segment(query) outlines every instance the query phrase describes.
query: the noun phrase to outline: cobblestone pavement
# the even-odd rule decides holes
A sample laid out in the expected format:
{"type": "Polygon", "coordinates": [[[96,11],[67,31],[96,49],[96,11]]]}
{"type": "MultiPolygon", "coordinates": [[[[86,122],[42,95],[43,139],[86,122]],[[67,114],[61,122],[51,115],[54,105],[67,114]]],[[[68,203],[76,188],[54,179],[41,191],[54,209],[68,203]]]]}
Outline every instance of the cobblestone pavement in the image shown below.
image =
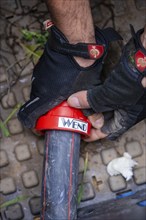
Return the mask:
{"type": "MultiPolygon", "coordinates": [[[[89,153],[88,169],[84,181],[84,191],[81,203],[79,207],[79,216],[89,220],[94,219],[126,219],[129,213],[134,212],[129,219],[137,220],[137,215],[140,220],[145,219],[144,214],[144,208],[135,204],[145,199],[143,192],[145,188],[146,178],[145,172],[146,166],[145,160],[146,138],[146,122],[143,121],[131,129],[116,141],[112,142],[103,140],[87,144],[82,141],[81,148],[79,170],[79,182],[84,168],[84,161],[86,152],[89,153]],[[134,169],[134,177],[127,183],[121,175],[110,177],[106,171],[106,165],[113,159],[122,155],[125,151],[129,152],[139,165],[134,169]],[[124,195],[130,195],[125,199],[117,199],[124,195]],[[112,212],[118,213],[113,216],[112,212]],[[97,215],[95,218],[90,217],[97,215]]],[[[0,220],[20,220],[18,219],[31,220],[38,218],[40,210],[40,199],[41,177],[43,158],[43,137],[36,136],[29,130],[24,128],[19,122],[15,112],[6,125],[11,136],[5,137],[1,132],[0,137],[1,146],[0,151],[0,194],[1,198],[0,202],[1,206],[0,220]]],[[[48,16],[48,12],[44,2],[40,0],[1,0],[1,18],[0,22],[1,48],[0,73],[0,92],[1,102],[0,107],[1,113],[0,120],[5,121],[18,103],[22,103],[28,99],[30,88],[30,79],[32,71],[34,65],[31,59],[27,59],[20,44],[22,36],[21,30],[25,28],[31,30],[40,31],[44,34],[42,23],[48,16]]],[[[95,22],[99,27],[113,26],[124,38],[124,44],[130,38],[129,23],[133,24],[136,30],[143,27],[145,22],[146,16],[145,12],[146,8],[146,4],[145,0],[96,0],[92,2],[92,11],[95,22]]],[[[122,45],[117,43],[112,46],[111,55],[107,60],[107,64],[110,68],[116,61],[115,54],[118,58],[120,49],[122,45]]]]}

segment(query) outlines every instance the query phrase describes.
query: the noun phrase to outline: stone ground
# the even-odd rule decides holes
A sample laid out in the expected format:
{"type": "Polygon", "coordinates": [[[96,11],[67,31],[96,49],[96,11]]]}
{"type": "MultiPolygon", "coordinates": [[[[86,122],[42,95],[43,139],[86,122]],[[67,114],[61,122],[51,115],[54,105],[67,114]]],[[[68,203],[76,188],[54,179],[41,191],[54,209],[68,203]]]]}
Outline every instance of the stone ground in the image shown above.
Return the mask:
{"type": "MultiPolygon", "coordinates": [[[[142,121],[117,140],[113,142],[105,140],[87,144],[82,141],[81,148],[79,170],[79,178],[83,172],[86,151],[89,155],[88,168],[84,181],[84,192],[81,203],[79,207],[79,218],[89,220],[93,219],[100,220],[120,219],[145,220],[145,208],[140,206],[140,202],[146,199],[146,195],[143,193],[145,189],[146,177],[145,148],[146,150],[146,121],[142,121]],[[121,175],[110,177],[106,171],[106,165],[113,159],[122,155],[125,151],[129,152],[139,165],[134,169],[134,177],[127,183],[121,175]],[[123,196],[127,196],[126,198],[118,199],[123,196]]],[[[18,219],[31,220],[38,218],[40,210],[40,198],[41,178],[43,158],[43,137],[36,136],[29,130],[24,128],[19,122],[15,113],[10,119],[6,125],[10,133],[10,137],[5,137],[1,132],[0,137],[1,146],[0,151],[0,194],[1,198],[0,202],[1,206],[0,220],[20,220],[18,219]],[[13,199],[16,199],[14,204],[13,199]]],[[[1,0],[0,4],[1,14],[0,27],[1,45],[0,76],[0,95],[1,99],[0,108],[1,111],[0,120],[5,121],[17,104],[22,103],[28,99],[30,88],[30,79],[34,65],[31,59],[27,59],[25,54],[20,44],[22,37],[21,30],[25,28],[31,30],[44,32],[42,23],[49,15],[43,0],[1,0]]],[[[92,11],[95,22],[100,28],[112,26],[122,35],[124,39],[123,43],[124,45],[130,36],[129,27],[129,23],[133,24],[136,30],[143,27],[146,20],[146,4],[145,0],[96,0],[92,2],[92,11]]],[[[122,45],[118,43],[111,48],[111,56],[107,57],[109,68],[116,62],[115,58],[115,54],[119,56],[122,45]]]]}

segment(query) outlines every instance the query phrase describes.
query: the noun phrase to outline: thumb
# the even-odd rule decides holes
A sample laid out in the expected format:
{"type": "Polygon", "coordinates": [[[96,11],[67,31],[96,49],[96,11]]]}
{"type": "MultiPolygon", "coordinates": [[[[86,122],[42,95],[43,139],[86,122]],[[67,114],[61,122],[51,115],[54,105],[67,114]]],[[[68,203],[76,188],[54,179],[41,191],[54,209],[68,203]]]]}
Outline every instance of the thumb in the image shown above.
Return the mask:
{"type": "Polygon", "coordinates": [[[67,102],[69,105],[70,106],[76,108],[82,109],[86,109],[90,108],[90,107],[87,100],[87,91],[82,91],[75,93],[70,96],[67,101],[67,102]]]}

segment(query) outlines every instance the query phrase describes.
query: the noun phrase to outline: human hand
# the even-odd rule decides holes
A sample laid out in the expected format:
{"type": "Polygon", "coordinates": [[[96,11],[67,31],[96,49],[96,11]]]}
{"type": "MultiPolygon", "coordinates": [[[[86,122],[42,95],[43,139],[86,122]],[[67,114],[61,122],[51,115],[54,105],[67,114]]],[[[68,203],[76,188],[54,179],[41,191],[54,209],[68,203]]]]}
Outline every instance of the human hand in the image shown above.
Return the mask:
{"type": "MultiPolygon", "coordinates": [[[[94,113],[94,114],[88,116],[88,118],[91,123],[92,127],[91,126],[90,136],[85,138],[84,139],[85,142],[90,142],[98,140],[103,138],[107,136],[107,134],[104,134],[101,130],[104,124],[104,117],[102,113],[96,114],[98,113],[94,113]]],[[[81,91],[79,92],[78,92],[69,97],[69,99],[67,101],[69,105],[74,107],[77,108],[84,110],[85,109],[90,109],[89,102],[88,104],[87,97],[87,91],[81,91]]]]}
{"type": "Polygon", "coordinates": [[[38,118],[65,100],[73,93],[81,90],[88,89],[92,88],[95,84],[98,85],[100,84],[100,74],[102,69],[103,61],[107,53],[108,45],[110,40],[122,39],[113,29],[109,29],[101,30],[97,28],[95,29],[96,43],[90,45],[83,43],[79,43],[75,45],[70,44],[64,35],[54,26],[52,26],[48,41],[43,54],[36,66],[35,66],[32,78],[32,85],[30,97],[30,100],[23,105],[18,113],[18,117],[25,126],[29,128],[33,128],[38,118]],[[75,60],[74,57],[80,57],[88,59],[95,59],[94,64],[86,68],[81,67],[75,60]],[[111,39],[108,39],[108,33],[112,33],[110,36],[112,35],[111,39]],[[92,53],[97,51],[99,53],[92,53]]]}
{"type": "MultiPolygon", "coordinates": [[[[146,50],[142,45],[140,41],[140,36],[143,30],[141,30],[135,34],[133,32],[133,37],[124,48],[122,56],[119,63],[106,80],[103,85],[96,86],[88,91],[83,91],[73,94],[68,100],[68,104],[74,107],[81,108],[81,109],[91,107],[96,113],[103,112],[106,116],[109,111],[112,113],[112,117],[105,119],[104,125],[101,129],[96,131],[101,137],[108,135],[108,139],[114,139],[118,137],[134,125],[145,118],[146,118],[146,61],[146,50]]],[[[93,130],[89,140],[95,140],[95,129],[93,138],[93,130]]]]}

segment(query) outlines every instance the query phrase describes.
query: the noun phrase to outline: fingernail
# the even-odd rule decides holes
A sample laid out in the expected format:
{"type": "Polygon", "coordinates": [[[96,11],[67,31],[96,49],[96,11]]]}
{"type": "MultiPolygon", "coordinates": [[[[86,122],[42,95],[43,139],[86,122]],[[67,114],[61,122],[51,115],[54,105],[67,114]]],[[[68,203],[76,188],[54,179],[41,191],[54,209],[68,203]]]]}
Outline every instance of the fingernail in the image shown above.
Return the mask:
{"type": "Polygon", "coordinates": [[[70,96],[69,101],[72,107],[76,107],[77,108],[81,107],[79,101],[77,97],[71,97],[70,96]]]}

